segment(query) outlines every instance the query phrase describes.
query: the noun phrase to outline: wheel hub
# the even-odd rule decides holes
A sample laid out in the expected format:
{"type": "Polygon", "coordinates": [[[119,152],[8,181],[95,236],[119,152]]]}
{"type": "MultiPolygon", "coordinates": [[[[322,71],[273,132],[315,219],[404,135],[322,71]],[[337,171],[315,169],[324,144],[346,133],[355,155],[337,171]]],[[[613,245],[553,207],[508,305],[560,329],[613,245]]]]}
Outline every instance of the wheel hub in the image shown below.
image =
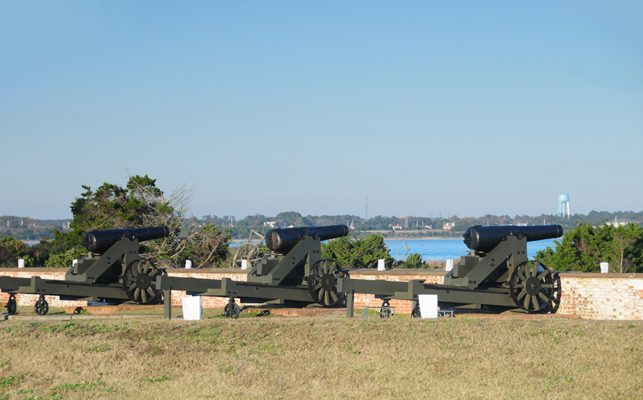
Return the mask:
{"type": "Polygon", "coordinates": [[[322,277],[322,287],[326,290],[333,290],[335,287],[335,276],[329,274],[322,277]]]}
{"type": "Polygon", "coordinates": [[[526,289],[529,295],[536,295],[540,292],[542,284],[539,279],[535,277],[531,277],[527,279],[526,284],[526,289]]]}
{"type": "Polygon", "coordinates": [[[138,288],[145,289],[149,287],[151,283],[151,279],[150,279],[149,275],[145,274],[146,273],[142,273],[138,275],[136,279],[136,283],[138,288]]]}

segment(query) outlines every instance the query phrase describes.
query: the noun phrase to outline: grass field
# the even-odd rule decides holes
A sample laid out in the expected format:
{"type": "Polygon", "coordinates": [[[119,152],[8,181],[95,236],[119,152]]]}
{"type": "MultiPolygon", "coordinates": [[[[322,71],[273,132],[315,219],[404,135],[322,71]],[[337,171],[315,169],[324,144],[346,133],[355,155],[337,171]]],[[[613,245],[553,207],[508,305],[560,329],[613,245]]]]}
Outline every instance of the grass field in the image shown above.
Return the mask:
{"type": "Polygon", "coordinates": [[[350,320],[339,317],[262,317],[231,320],[214,318],[198,322],[151,320],[0,321],[0,399],[84,399],[91,398],[124,399],[193,399],[323,399],[518,398],[591,398],[610,399],[643,398],[643,322],[601,322],[559,319],[527,320],[509,320],[458,318],[430,321],[405,318],[350,320]]]}

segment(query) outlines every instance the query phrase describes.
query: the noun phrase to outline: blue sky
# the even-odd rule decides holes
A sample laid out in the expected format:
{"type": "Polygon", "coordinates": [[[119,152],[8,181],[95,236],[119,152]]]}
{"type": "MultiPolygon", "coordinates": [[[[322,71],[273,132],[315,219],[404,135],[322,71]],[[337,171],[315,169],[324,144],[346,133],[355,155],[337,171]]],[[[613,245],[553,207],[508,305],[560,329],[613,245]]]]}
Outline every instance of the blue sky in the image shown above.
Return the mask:
{"type": "Polygon", "coordinates": [[[191,187],[193,215],[244,215],[294,210],[306,214],[364,214],[364,195],[369,194],[369,215],[459,215],[555,213],[558,193],[570,193],[573,212],[643,210],[643,8],[640,2],[543,1],[433,2],[323,1],[168,2],[150,1],[0,2],[0,214],[58,218],[70,217],[69,205],[85,183],[94,187],[105,181],[124,184],[130,174],[150,174],[166,193],[181,187],[191,187]]]}

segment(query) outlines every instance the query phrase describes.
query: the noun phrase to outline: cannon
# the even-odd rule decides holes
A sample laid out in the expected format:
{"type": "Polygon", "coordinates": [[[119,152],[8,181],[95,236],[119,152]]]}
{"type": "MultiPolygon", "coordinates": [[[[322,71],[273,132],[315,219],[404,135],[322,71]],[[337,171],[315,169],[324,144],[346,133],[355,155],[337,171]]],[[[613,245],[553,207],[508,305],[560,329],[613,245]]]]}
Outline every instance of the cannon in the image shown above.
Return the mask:
{"type": "Polygon", "coordinates": [[[556,312],[560,303],[560,279],[557,274],[541,263],[527,258],[527,242],[560,237],[564,233],[561,225],[540,225],[536,226],[473,226],[464,233],[464,243],[473,251],[468,255],[460,258],[459,263],[445,275],[444,285],[452,285],[474,289],[500,289],[507,290],[515,305],[528,312],[542,312],[547,311],[556,312]]]}
{"type": "Polygon", "coordinates": [[[135,239],[140,242],[162,238],[169,235],[169,229],[164,225],[159,227],[132,228],[103,230],[95,230],[84,233],[83,237],[84,247],[89,251],[93,253],[102,254],[121,238],[135,239]]]}
{"type": "Polygon", "coordinates": [[[139,253],[140,242],[162,238],[169,235],[169,229],[163,225],[159,227],[133,228],[89,231],[84,234],[84,245],[89,251],[98,255],[80,259],[66,274],[65,279],[69,281],[88,283],[111,284],[120,284],[128,299],[139,304],[154,304],[159,302],[161,298],[161,292],[155,289],[155,277],[159,274],[164,274],[164,270],[158,268],[151,260],[141,257],[139,253]]]}
{"type": "Polygon", "coordinates": [[[340,267],[338,263],[332,260],[320,260],[321,241],[346,236],[349,231],[346,225],[333,225],[331,226],[295,228],[273,229],[266,234],[266,246],[279,255],[275,257],[266,257],[253,266],[248,276],[247,282],[253,282],[285,286],[306,285],[315,302],[327,307],[337,306],[343,299],[342,295],[336,291],[335,283],[337,278],[346,276],[347,272],[340,267]]]}
{"type": "Polygon", "coordinates": [[[277,253],[284,254],[291,250],[296,244],[306,236],[310,236],[323,241],[348,235],[348,227],[345,225],[331,225],[333,226],[291,228],[269,230],[265,238],[266,246],[271,250],[277,253]]]}
{"type": "Polygon", "coordinates": [[[470,249],[476,252],[484,253],[489,251],[496,247],[501,241],[505,240],[507,236],[511,235],[518,238],[524,237],[527,242],[536,241],[546,239],[562,237],[562,226],[558,225],[522,226],[505,225],[497,226],[482,226],[479,225],[468,228],[463,235],[465,245],[470,249]]]}
{"type": "Polygon", "coordinates": [[[333,307],[343,305],[346,297],[336,289],[337,279],[349,277],[348,273],[334,260],[321,259],[321,241],[346,236],[350,232],[346,225],[334,225],[331,226],[273,229],[266,233],[265,241],[272,254],[263,258],[253,265],[249,271],[245,282],[240,282],[225,278],[221,280],[173,277],[164,275],[157,277],[157,289],[165,291],[166,317],[171,318],[170,298],[171,290],[182,290],[194,295],[212,296],[230,298],[224,310],[225,316],[237,318],[241,310],[234,298],[240,298],[243,303],[261,303],[270,302],[283,305],[300,306],[316,303],[324,307],[333,307]]]}
{"type": "Polygon", "coordinates": [[[35,311],[42,316],[48,312],[48,305],[44,295],[55,295],[65,300],[92,299],[103,299],[112,304],[118,304],[127,301],[133,301],[139,304],[156,304],[162,301],[162,292],[156,289],[156,276],[165,274],[165,270],[158,267],[150,260],[139,255],[140,242],[161,238],[169,235],[168,227],[150,227],[122,229],[100,230],[84,233],[84,244],[91,255],[82,258],[67,271],[64,280],[43,279],[37,276],[29,278],[0,277],[0,290],[11,294],[6,308],[14,314],[16,310],[15,293],[39,294],[39,298],[35,305],[35,311]]]}
{"type": "Polygon", "coordinates": [[[380,316],[390,315],[389,304],[390,299],[410,300],[416,303],[412,316],[420,315],[417,306],[418,296],[422,294],[436,294],[441,307],[483,308],[501,310],[518,308],[530,313],[556,312],[560,306],[561,288],[560,275],[543,264],[527,258],[527,242],[562,236],[563,231],[561,225],[543,225],[539,226],[475,226],[468,228],[463,237],[464,242],[471,251],[468,255],[461,257],[457,265],[444,275],[444,284],[427,284],[417,279],[405,283],[397,282],[359,280],[350,278],[339,278],[337,284],[338,291],[347,293],[347,314],[353,316],[353,293],[370,293],[383,300],[380,316]]]}

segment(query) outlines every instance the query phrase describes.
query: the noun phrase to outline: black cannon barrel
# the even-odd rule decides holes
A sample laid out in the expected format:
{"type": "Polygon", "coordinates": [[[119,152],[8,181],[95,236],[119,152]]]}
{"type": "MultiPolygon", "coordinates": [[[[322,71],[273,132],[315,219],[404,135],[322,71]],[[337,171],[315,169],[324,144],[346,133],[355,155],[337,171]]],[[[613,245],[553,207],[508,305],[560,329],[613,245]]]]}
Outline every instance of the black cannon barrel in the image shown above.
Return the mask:
{"type": "Polygon", "coordinates": [[[332,226],[310,227],[288,228],[270,230],[266,235],[265,239],[267,247],[271,250],[278,253],[284,254],[294,247],[300,240],[306,236],[312,236],[322,240],[326,240],[341,237],[348,235],[350,229],[345,225],[330,225],[332,226]]]}
{"type": "Polygon", "coordinates": [[[464,234],[464,242],[469,249],[480,252],[489,252],[503,240],[508,235],[520,236],[525,237],[527,242],[560,237],[563,233],[563,229],[561,225],[546,225],[524,226],[503,225],[493,226],[478,226],[469,227],[464,234]]]}
{"type": "Polygon", "coordinates": [[[169,228],[165,226],[157,227],[130,228],[103,230],[98,230],[86,232],[83,237],[85,248],[90,252],[102,254],[112,246],[118,239],[125,237],[132,239],[136,239],[140,242],[165,237],[169,235],[169,228]]]}

